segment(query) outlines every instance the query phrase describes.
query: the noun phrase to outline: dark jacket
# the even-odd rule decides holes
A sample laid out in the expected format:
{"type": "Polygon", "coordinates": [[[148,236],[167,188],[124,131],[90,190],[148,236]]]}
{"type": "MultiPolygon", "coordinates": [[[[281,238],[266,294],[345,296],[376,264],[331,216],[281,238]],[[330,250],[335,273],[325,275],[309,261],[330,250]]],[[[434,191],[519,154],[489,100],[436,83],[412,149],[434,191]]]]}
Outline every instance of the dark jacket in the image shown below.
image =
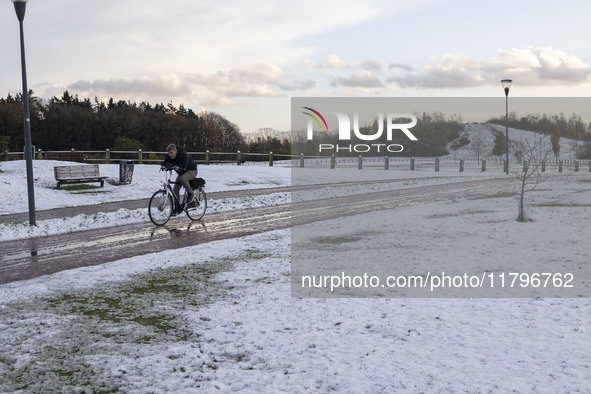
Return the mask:
{"type": "Polygon", "coordinates": [[[181,168],[175,171],[180,175],[184,174],[187,170],[197,170],[197,165],[187,153],[179,147],[177,147],[177,153],[174,159],[167,155],[164,161],[163,165],[170,165],[179,167],[181,168]]]}

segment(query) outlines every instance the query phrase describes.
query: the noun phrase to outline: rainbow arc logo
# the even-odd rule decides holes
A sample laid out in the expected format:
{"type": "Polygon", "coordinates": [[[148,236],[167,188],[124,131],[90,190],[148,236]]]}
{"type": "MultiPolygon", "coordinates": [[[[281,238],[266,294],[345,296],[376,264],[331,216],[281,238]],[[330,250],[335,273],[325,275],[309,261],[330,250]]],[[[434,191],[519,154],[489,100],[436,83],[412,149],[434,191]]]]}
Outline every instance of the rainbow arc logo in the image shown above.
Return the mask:
{"type": "Polygon", "coordinates": [[[321,119],[324,125],[324,130],[328,132],[328,128],[327,123],[323,116],[317,111],[309,107],[301,107],[303,108],[314,113],[315,114],[313,114],[309,112],[303,112],[303,114],[305,114],[313,118],[319,124],[321,131],[323,128],[323,126],[320,120],[321,119]],[[319,116],[320,119],[318,119],[319,116]]]}

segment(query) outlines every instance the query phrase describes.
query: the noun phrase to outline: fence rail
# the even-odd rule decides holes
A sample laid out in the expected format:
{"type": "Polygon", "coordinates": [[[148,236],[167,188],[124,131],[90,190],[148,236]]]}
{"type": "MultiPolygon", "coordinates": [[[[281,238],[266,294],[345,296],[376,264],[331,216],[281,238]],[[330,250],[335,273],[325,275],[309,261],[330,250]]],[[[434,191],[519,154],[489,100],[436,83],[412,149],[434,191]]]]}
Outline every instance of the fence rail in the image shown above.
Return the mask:
{"type": "MultiPolygon", "coordinates": [[[[269,153],[233,152],[187,152],[198,164],[229,164],[238,165],[267,164],[272,167],[276,161],[296,167],[355,168],[382,168],[386,170],[391,168],[407,169],[412,171],[430,169],[436,172],[443,168],[456,168],[458,172],[471,171],[505,171],[505,160],[497,158],[478,159],[445,157],[441,158],[431,157],[355,157],[319,156],[291,155],[269,153]]],[[[121,161],[134,161],[140,164],[152,164],[161,163],[167,152],[147,151],[113,151],[109,150],[97,151],[77,151],[73,149],[69,151],[50,151],[54,153],[66,154],[71,153],[83,154],[86,162],[97,163],[117,163],[121,161]]],[[[528,162],[520,160],[510,160],[509,164],[511,169],[524,169],[528,166],[539,164],[542,172],[562,172],[567,169],[576,172],[587,169],[591,173],[591,160],[570,160],[544,160],[540,162],[528,162]]],[[[23,152],[8,152],[8,160],[23,160],[23,152]]],[[[46,151],[37,150],[34,155],[35,159],[42,160],[46,151]]]]}

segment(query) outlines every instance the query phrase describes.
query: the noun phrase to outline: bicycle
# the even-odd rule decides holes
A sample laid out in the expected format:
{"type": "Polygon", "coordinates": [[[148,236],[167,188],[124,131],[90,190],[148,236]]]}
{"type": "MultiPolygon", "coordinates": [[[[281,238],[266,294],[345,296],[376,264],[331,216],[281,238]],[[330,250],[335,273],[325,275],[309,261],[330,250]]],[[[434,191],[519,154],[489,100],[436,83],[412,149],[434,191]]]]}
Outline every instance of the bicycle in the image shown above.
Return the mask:
{"type": "Polygon", "coordinates": [[[161,166],[160,171],[165,171],[165,178],[162,189],[155,192],[149,200],[148,211],[150,219],[156,226],[161,226],[167,223],[171,217],[176,206],[180,206],[190,219],[194,221],[200,220],[204,216],[207,206],[207,198],[204,190],[205,180],[202,178],[196,178],[190,181],[191,188],[193,189],[195,197],[195,206],[189,208],[186,203],[187,191],[184,187],[184,193],[180,201],[174,193],[171,184],[176,184],[179,182],[171,181],[172,174],[172,170],[176,170],[180,167],[171,167],[161,166]]]}

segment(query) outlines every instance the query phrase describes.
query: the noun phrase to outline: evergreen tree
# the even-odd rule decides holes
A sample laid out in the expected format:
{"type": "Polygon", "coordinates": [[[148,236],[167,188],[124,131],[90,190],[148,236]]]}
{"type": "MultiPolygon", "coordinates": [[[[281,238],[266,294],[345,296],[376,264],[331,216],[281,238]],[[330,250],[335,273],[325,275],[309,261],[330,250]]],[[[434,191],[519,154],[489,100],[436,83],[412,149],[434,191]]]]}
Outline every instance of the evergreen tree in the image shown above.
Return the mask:
{"type": "Polygon", "coordinates": [[[505,135],[501,132],[494,132],[494,144],[492,152],[492,154],[496,156],[500,156],[506,153],[506,140],[505,135]]]}
{"type": "Polygon", "coordinates": [[[556,158],[556,160],[558,160],[560,155],[560,143],[559,145],[561,134],[560,136],[560,131],[557,125],[558,124],[554,124],[552,129],[551,138],[552,150],[556,158]]]}

